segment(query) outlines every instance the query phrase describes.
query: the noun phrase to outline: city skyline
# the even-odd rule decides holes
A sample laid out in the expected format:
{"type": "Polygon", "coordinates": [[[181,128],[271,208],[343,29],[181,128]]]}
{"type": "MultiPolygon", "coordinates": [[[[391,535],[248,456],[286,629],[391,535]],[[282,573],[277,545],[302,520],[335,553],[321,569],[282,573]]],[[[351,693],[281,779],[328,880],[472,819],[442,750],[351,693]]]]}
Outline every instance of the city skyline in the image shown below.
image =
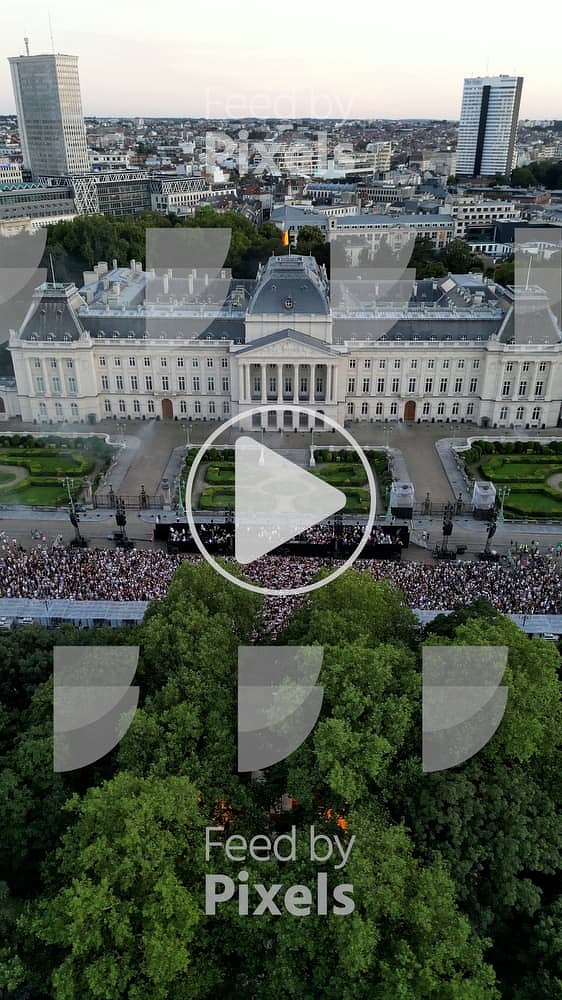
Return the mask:
{"type": "MultiPolygon", "coordinates": [[[[333,4],[323,8],[321,17],[289,0],[271,31],[257,2],[250,0],[243,19],[234,19],[226,0],[217,0],[213,8],[212,37],[207,11],[186,11],[177,0],[170,0],[163,19],[160,10],[144,3],[116,7],[100,0],[97,24],[111,23],[112,31],[83,31],[69,0],[55,0],[50,7],[55,53],[77,54],[85,116],[201,117],[216,118],[422,118],[455,120],[459,119],[464,77],[505,73],[526,77],[521,119],[562,118],[562,80],[556,89],[551,67],[558,65],[554,33],[545,35],[539,54],[529,50],[522,32],[479,0],[459,33],[450,24],[427,18],[422,23],[413,3],[407,2],[398,25],[393,10],[362,10],[359,29],[353,18],[343,19],[333,4]],[[298,81],[291,68],[299,66],[298,81]]],[[[31,54],[52,53],[47,10],[36,0],[29,0],[24,14],[11,12],[4,18],[0,68],[0,114],[15,113],[7,58],[24,52],[24,35],[29,37],[31,54]]]]}

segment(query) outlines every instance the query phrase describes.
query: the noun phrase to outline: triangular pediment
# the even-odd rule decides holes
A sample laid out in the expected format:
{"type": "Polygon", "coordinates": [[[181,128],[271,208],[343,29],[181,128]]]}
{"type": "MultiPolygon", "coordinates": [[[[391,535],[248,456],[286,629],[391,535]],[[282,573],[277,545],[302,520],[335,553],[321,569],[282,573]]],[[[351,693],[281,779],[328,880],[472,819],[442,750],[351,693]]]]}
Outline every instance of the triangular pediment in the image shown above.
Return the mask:
{"type": "Polygon", "coordinates": [[[331,345],[302,333],[291,329],[287,329],[256,339],[235,353],[247,356],[253,354],[275,358],[292,357],[329,356],[338,357],[340,353],[334,349],[331,345]]]}

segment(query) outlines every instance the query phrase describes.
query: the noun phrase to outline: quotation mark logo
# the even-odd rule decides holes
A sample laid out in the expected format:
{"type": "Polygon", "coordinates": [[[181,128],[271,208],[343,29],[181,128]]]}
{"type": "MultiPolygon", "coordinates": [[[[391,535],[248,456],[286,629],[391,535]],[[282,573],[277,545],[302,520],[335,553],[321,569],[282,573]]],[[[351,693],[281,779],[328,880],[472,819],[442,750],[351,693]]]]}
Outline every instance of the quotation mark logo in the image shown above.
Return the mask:
{"type": "Polygon", "coordinates": [[[139,688],[130,686],[136,671],[139,655],[139,646],[56,646],[54,650],[54,688],[53,711],[54,733],[54,772],[72,771],[98,761],[117,745],[129,728],[138,704],[139,688]]]}
{"type": "Polygon", "coordinates": [[[0,238],[0,328],[3,332],[19,329],[29,309],[34,289],[47,279],[47,270],[40,267],[47,241],[47,229],[31,234],[21,234],[7,238],[0,238]]]}
{"type": "Polygon", "coordinates": [[[323,651],[321,646],[267,647],[244,647],[238,649],[238,771],[245,772],[260,770],[286,758],[303,743],[312,730],[320,714],[323,697],[323,687],[314,685],[322,667],[323,651]]]}
{"type": "Polygon", "coordinates": [[[469,759],[488,743],[496,731],[503,717],[507,702],[508,688],[500,685],[507,663],[508,647],[457,646],[424,646],[422,652],[423,692],[422,721],[422,768],[426,773],[449,769],[469,759]]]}

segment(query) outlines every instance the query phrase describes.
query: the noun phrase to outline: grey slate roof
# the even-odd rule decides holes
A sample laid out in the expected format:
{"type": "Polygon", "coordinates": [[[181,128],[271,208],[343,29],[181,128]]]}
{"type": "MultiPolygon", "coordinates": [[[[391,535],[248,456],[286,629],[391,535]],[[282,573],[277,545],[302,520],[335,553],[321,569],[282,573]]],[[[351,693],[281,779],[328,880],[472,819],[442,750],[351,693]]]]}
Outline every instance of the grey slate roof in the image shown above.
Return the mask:
{"type": "Polygon", "coordinates": [[[530,344],[556,344],[561,342],[562,334],[557,324],[556,319],[545,297],[539,297],[534,301],[527,298],[518,303],[516,298],[515,305],[510,308],[500,331],[500,339],[503,343],[530,344]]]}
{"type": "MultiPolygon", "coordinates": [[[[486,340],[503,327],[502,339],[508,341],[514,337],[512,320],[506,322],[496,296],[479,277],[450,275],[437,281],[392,278],[346,277],[345,284],[334,278],[330,294],[325,273],[312,257],[293,255],[270,258],[255,280],[232,279],[229,275],[216,281],[220,294],[198,273],[192,293],[188,291],[188,278],[172,275],[167,279],[168,292],[162,276],[151,279],[145,274],[119,268],[89,283],[83,291],[91,299],[87,304],[74,285],[39,286],[20,332],[23,339],[77,340],[85,330],[95,338],[170,340],[209,339],[244,343],[246,316],[273,315],[282,331],[298,326],[297,316],[315,316],[333,320],[333,344],[349,340],[443,340],[486,340]],[[474,293],[478,293],[479,306],[473,305],[474,293]],[[144,297],[148,287],[149,303],[144,297]],[[225,295],[226,301],[215,301],[225,295]]],[[[548,335],[556,343],[561,337],[549,312],[538,317],[535,311],[530,321],[538,329],[522,337],[525,342],[536,336],[541,344],[548,335]]]]}
{"type": "Polygon", "coordinates": [[[314,258],[303,256],[270,257],[265,269],[259,277],[257,287],[248,309],[249,315],[257,314],[316,315],[329,316],[328,289],[322,274],[314,258]]]}
{"type": "Polygon", "coordinates": [[[46,283],[37,289],[20,331],[21,339],[26,340],[38,339],[44,341],[51,339],[55,341],[78,340],[84,331],[77,314],[77,310],[82,301],[75,285],[54,285],[46,283]]]}

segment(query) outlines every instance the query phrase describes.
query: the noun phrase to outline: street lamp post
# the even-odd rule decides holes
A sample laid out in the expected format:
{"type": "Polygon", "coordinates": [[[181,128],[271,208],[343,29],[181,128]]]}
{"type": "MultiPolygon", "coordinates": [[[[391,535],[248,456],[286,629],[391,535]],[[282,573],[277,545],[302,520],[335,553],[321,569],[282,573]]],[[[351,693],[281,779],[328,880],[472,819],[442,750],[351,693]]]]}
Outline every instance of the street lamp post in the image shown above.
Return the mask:
{"type": "Polygon", "coordinates": [[[500,507],[497,516],[497,523],[501,525],[504,523],[504,507],[505,499],[509,496],[511,491],[509,487],[504,487],[498,488],[498,496],[500,499],[500,507]]]}
{"type": "Polygon", "coordinates": [[[68,477],[64,477],[63,484],[66,488],[70,507],[71,507],[72,511],[74,510],[74,500],[72,491],[74,484],[74,480],[68,477]]]}
{"type": "Polygon", "coordinates": [[[183,495],[181,473],[177,481],[178,503],[178,514],[183,520],[185,517],[185,509],[183,501],[183,495]]]}
{"type": "Polygon", "coordinates": [[[392,522],[391,492],[391,487],[387,486],[385,491],[386,497],[387,506],[385,518],[386,518],[386,523],[391,524],[392,522]]]}
{"type": "Polygon", "coordinates": [[[314,455],[314,426],[311,429],[311,439],[310,450],[309,467],[311,468],[315,467],[316,463],[314,455]]]}

